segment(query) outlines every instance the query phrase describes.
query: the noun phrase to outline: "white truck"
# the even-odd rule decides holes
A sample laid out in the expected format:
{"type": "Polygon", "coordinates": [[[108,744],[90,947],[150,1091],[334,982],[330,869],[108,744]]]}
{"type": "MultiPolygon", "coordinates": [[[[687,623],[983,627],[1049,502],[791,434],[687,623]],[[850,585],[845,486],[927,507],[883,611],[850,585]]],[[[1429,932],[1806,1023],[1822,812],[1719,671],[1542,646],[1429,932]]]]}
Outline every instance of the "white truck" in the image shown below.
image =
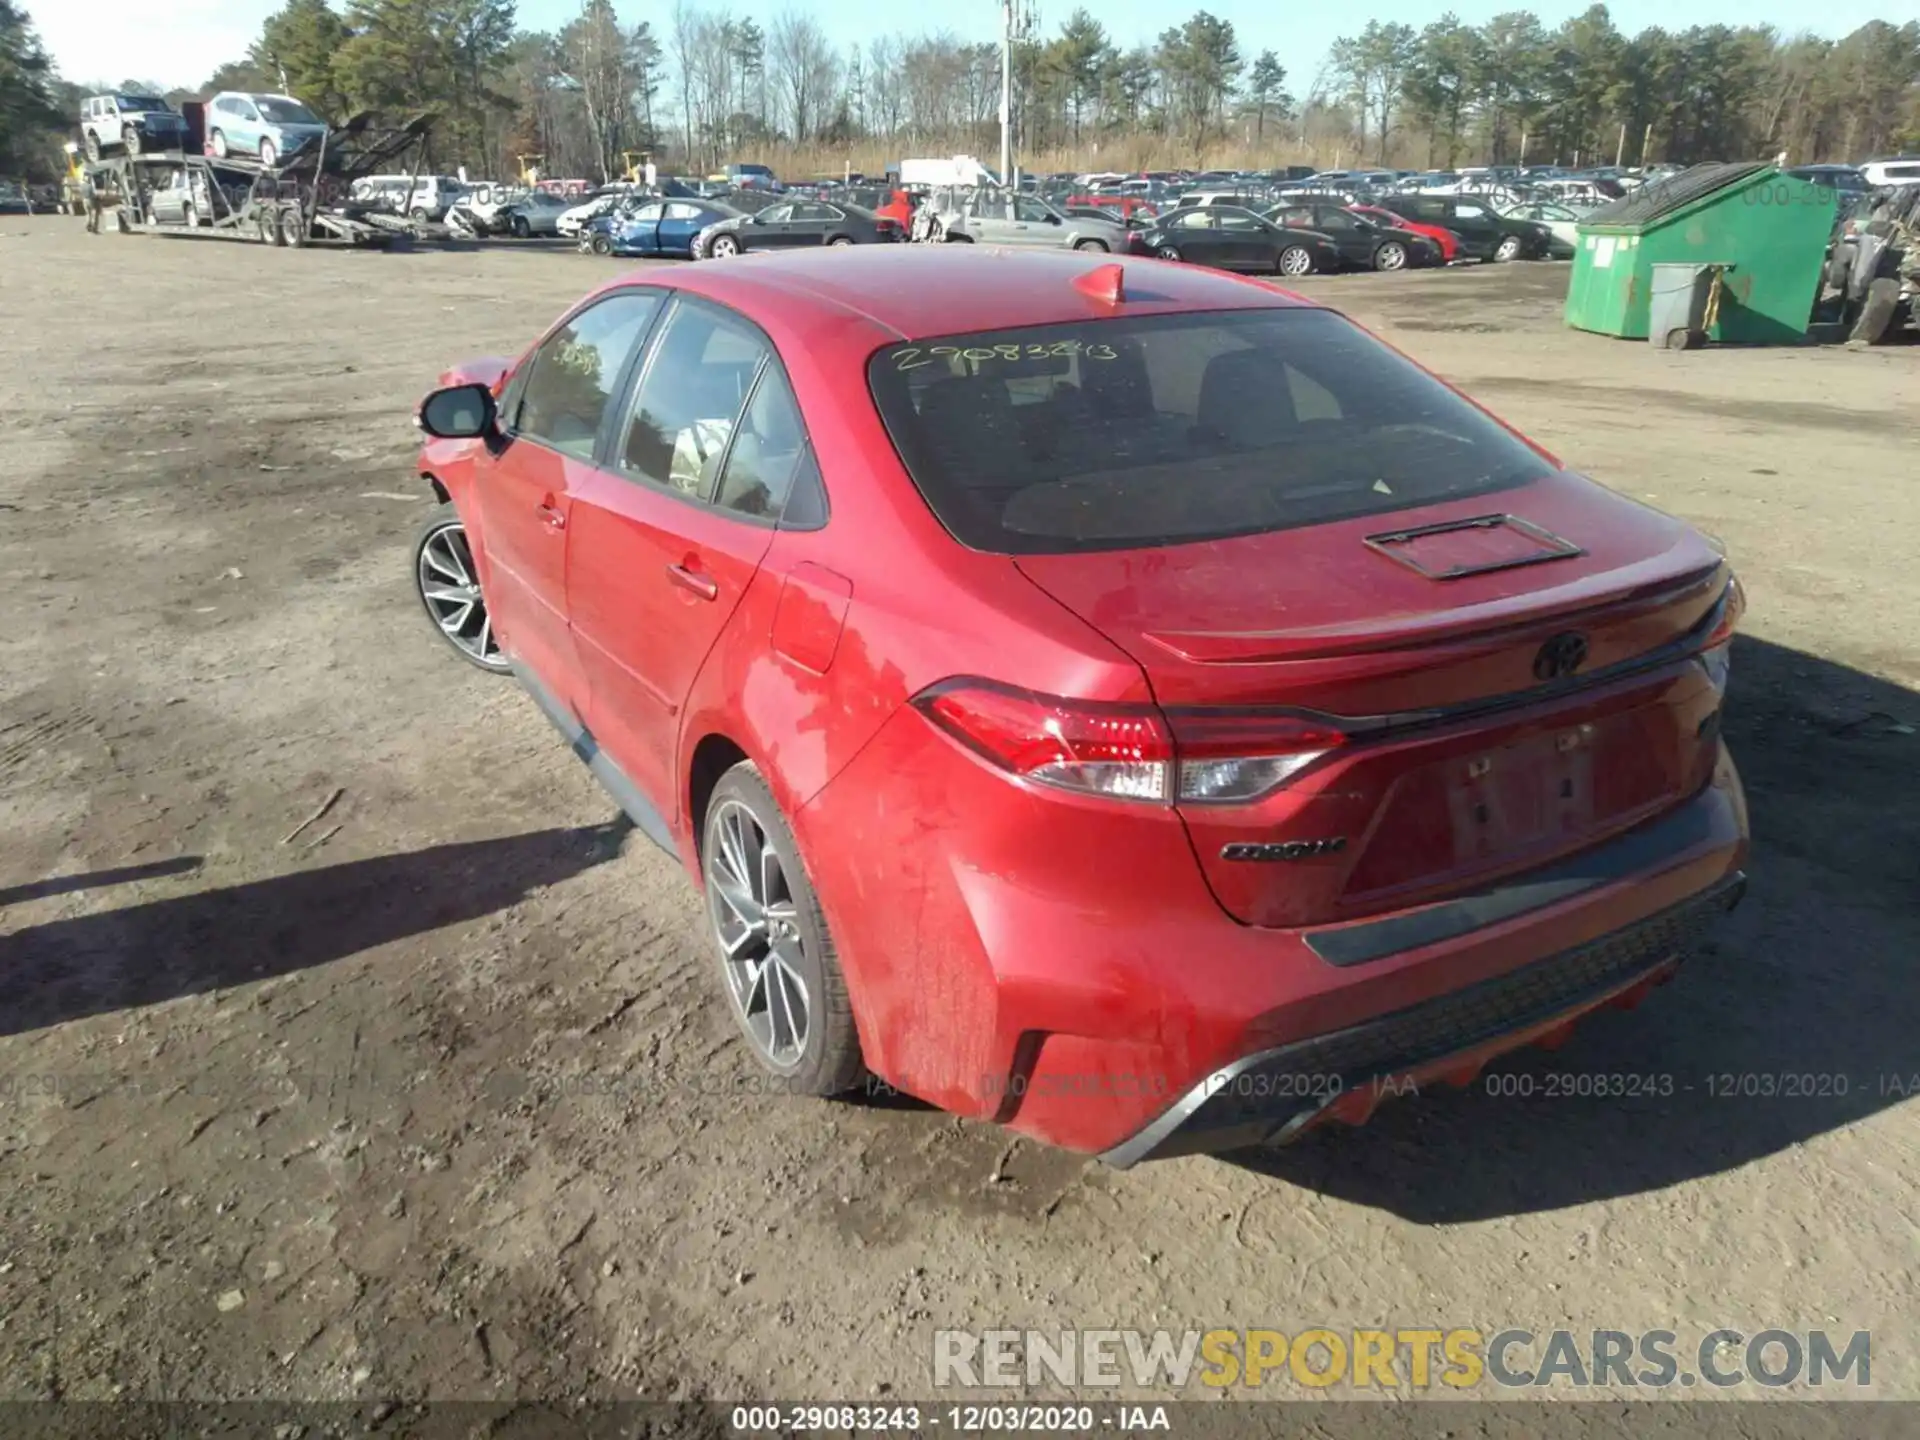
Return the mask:
{"type": "Polygon", "coordinates": [[[999,187],[1001,182],[998,176],[973,156],[956,155],[945,159],[902,159],[899,167],[898,184],[904,187],[973,186],[999,187]]]}

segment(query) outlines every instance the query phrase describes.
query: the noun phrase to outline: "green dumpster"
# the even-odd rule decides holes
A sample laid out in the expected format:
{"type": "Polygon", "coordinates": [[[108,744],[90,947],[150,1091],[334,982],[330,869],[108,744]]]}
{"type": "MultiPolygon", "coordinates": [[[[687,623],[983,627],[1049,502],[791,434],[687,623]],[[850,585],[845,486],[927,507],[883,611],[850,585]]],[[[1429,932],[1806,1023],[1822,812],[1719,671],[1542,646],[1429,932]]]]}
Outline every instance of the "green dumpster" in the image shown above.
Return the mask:
{"type": "Polygon", "coordinates": [[[1760,344],[1800,343],[1809,329],[1838,200],[1834,189],[1787,176],[1768,164],[1703,164],[1649,185],[1589,214],[1581,220],[1564,314],[1570,327],[1626,338],[1650,338],[1655,266],[1682,265],[1720,272],[1720,288],[1704,338],[1727,343],[1760,344]]]}

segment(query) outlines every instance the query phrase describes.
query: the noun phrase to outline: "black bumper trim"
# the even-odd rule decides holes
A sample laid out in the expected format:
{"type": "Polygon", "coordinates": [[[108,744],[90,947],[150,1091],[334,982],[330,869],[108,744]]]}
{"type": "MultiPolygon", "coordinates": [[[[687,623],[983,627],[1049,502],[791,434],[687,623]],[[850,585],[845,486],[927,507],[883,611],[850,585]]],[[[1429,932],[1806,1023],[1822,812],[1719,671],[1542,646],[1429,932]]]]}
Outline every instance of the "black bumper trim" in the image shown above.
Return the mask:
{"type": "Polygon", "coordinates": [[[1212,1073],[1143,1129],[1099,1157],[1109,1165],[1124,1169],[1144,1159],[1238,1149],[1290,1139],[1342,1095],[1590,1005],[1681,958],[1713,919],[1736,905],[1745,892],[1746,876],[1737,871],[1683,902],[1595,940],[1480,983],[1338,1030],[1251,1055],[1212,1073]]]}
{"type": "Polygon", "coordinates": [[[1706,806],[1694,803],[1614,840],[1528,873],[1508,883],[1411,912],[1306,933],[1305,944],[1324,961],[1338,967],[1358,965],[1452,939],[1661,866],[1662,862],[1712,838],[1712,819],[1706,806]]]}

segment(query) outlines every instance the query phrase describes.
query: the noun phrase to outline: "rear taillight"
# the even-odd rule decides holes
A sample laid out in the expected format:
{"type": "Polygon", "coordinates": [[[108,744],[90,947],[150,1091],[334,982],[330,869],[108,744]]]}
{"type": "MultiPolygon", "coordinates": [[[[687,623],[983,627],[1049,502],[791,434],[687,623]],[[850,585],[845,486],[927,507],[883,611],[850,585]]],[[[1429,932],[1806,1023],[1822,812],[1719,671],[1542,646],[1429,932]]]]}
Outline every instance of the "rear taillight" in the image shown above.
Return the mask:
{"type": "Polygon", "coordinates": [[[1730,673],[1731,643],[1746,607],[1744,592],[1737,578],[1733,577],[1729,581],[1718,607],[1713,626],[1702,645],[1699,660],[1716,690],[1724,694],[1730,673]]]}
{"type": "Polygon", "coordinates": [[[1170,717],[1178,768],[1177,794],[1181,800],[1223,802],[1251,800],[1276,788],[1346,741],[1346,734],[1326,723],[1294,716],[1266,714],[1233,715],[1202,711],[1175,711],[1170,717]]]}
{"type": "Polygon", "coordinates": [[[1181,710],[1167,714],[1152,706],[1068,700],[979,681],[954,681],[927,691],[913,702],[938,727],[1000,768],[1028,780],[1084,793],[1159,803],[1227,803],[1251,800],[1268,793],[1347,740],[1347,735],[1326,723],[1288,715],[1181,710]]]}

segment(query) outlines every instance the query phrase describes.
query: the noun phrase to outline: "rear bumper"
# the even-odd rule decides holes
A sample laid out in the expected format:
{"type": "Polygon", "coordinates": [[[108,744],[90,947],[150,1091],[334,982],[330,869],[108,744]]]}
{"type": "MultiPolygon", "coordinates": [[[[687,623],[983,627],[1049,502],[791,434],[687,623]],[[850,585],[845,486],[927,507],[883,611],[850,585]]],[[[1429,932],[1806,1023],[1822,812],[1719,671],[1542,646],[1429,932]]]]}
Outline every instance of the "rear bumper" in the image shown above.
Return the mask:
{"type": "Polygon", "coordinates": [[[1719,915],[1733,908],[1745,894],[1746,876],[1738,872],[1688,900],[1600,939],[1522,967],[1501,977],[1335,1032],[1246,1057],[1206,1077],[1157,1119],[1100,1158],[1121,1169],[1146,1159],[1284,1143],[1329,1120],[1363,1123],[1382,1098],[1407,1093],[1432,1080],[1469,1084],[1487,1062],[1517,1047],[1560,1037],[1579,1017],[1610,1004],[1635,1005],[1648,989],[1670,978],[1691,946],[1719,915]]]}
{"type": "MultiPolygon", "coordinates": [[[[1260,1073],[1278,1057],[1353,1090],[1373,1074],[1460,1058],[1464,1050],[1514,1048],[1668,967],[1687,935],[1663,947],[1670,912],[1706,920],[1722,906],[1746,859],[1748,817],[1737,773],[1723,749],[1710,784],[1683,805],[1572,865],[1546,866],[1484,892],[1340,925],[1295,929],[1241,924],[1225,914],[1203,876],[1183,822],[1167,808],[1117,805],[1013,783],[904,706],[792,819],[834,934],[869,1069],[888,1084],[952,1112],[993,1121],[1050,1144],[1128,1162],[1150,1153],[1169,1153],[1174,1131],[1196,1150],[1221,1112],[1198,1115],[1214,1076],[1260,1073]],[[1509,991],[1496,1013],[1442,1024],[1456,998],[1528,973],[1570,977],[1550,987],[1509,991]],[[1371,1039],[1365,1051],[1302,1051],[1353,1031],[1371,1039]],[[1424,1019],[1416,1034],[1402,1029],[1406,1016],[1424,1019]]],[[[1277,1104],[1248,1120],[1259,1139],[1293,1121],[1299,1105],[1277,1104]]]]}

